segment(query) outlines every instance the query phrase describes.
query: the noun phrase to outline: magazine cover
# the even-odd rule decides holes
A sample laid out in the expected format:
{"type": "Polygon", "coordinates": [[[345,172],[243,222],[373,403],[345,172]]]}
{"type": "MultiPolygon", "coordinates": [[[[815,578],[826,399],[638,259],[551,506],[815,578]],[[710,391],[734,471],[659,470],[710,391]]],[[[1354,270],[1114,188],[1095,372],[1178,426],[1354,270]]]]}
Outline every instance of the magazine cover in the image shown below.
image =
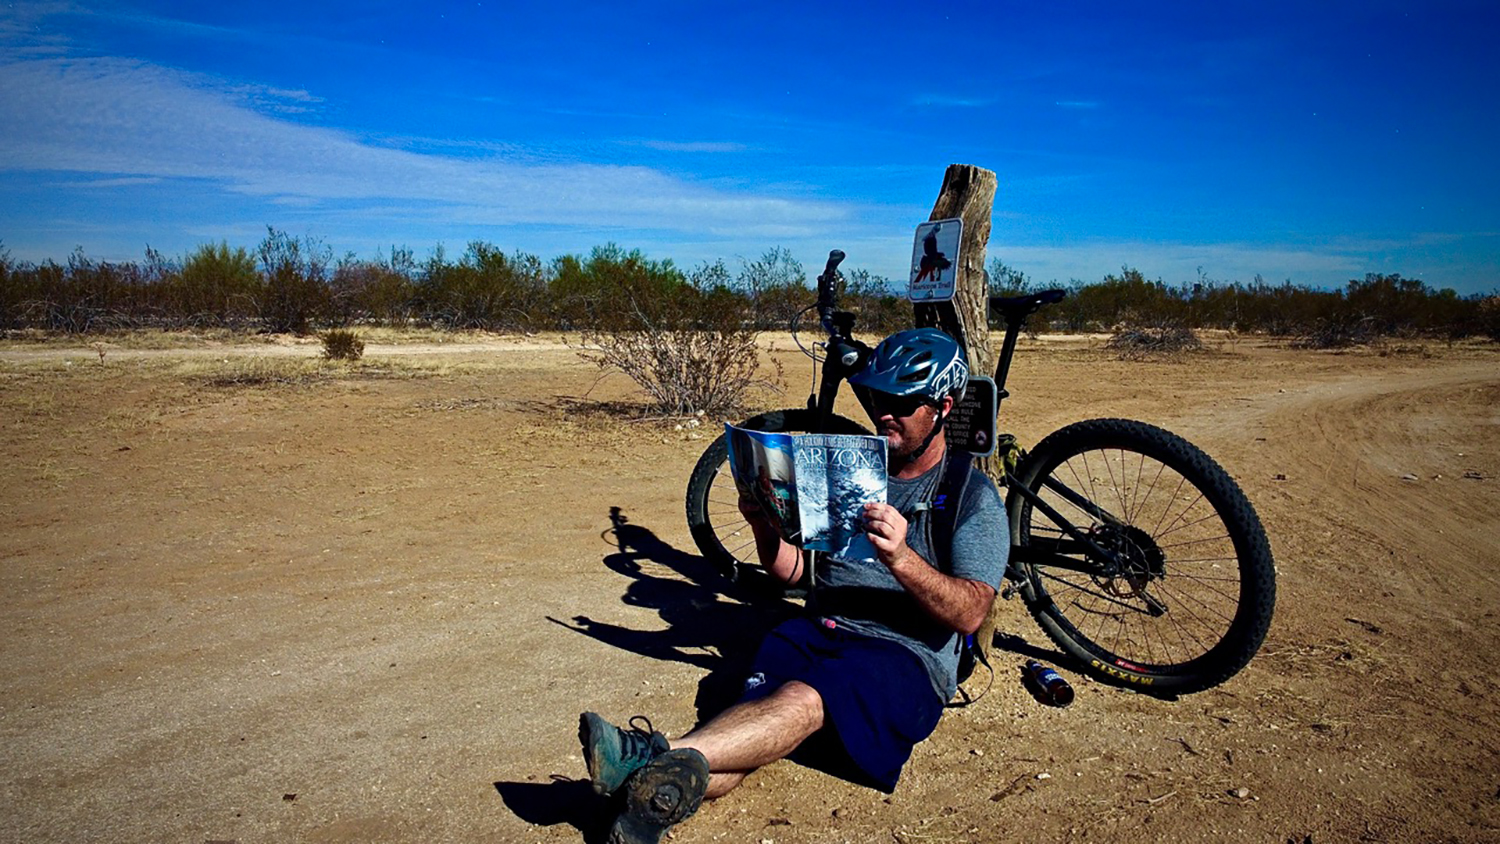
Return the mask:
{"type": "Polygon", "coordinates": [[[855,560],[875,559],[876,554],[863,526],[863,506],[870,501],[885,502],[887,493],[887,443],[885,438],[874,436],[805,434],[793,437],[796,476],[804,547],[827,552],[840,559],[855,560]]]}
{"type": "Polygon", "coordinates": [[[801,545],[802,539],[797,501],[792,440],[794,435],[746,430],[726,424],[726,437],[732,474],[740,494],[753,499],[787,541],[801,545]]]}
{"type": "Polygon", "coordinates": [[[863,527],[863,509],[865,502],[887,500],[887,440],[874,436],[763,433],[725,425],[732,474],[740,493],[755,500],[788,542],[855,561],[876,558],[863,527]]]}

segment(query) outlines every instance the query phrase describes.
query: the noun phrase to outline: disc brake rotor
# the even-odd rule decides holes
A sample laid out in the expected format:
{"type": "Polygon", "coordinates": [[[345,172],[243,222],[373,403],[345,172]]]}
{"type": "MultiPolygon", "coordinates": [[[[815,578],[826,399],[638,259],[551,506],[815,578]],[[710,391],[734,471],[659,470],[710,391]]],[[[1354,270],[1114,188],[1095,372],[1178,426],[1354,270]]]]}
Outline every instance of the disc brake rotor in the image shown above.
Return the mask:
{"type": "Polygon", "coordinates": [[[1102,548],[1113,553],[1117,563],[1116,573],[1112,575],[1093,575],[1094,583],[1108,593],[1119,598],[1148,598],[1145,589],[1151,581],[1165,576],[1164,553],[1146,532],[1137,527],[1126,525],[1100,524],[1091,529],[1090,537],[1102,548]]]}

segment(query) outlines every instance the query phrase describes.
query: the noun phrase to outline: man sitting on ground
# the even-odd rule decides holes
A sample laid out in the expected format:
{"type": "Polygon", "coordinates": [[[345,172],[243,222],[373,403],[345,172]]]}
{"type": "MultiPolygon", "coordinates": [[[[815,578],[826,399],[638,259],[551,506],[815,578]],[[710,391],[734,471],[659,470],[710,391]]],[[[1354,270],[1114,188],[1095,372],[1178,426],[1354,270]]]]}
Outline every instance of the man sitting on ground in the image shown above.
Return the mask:
{"type": "MultiPolygon", "coordinates": [[[[974,467],[952,534],[947,560],[936,559],[929,525],[932,500],[947,462],[943,423],[967,385],[968,368],[960,345],[935,328],[899,332],[877,346],[867,367],[849,379],[888,446],[889,503],[867,503],[864,520],[877,560],[823,559],[804,615],[773,628],[761,646],[740,702],[672,742],[649,727],[620,729],[592,712],[580,716],[580,738],[595,791],[606,795],[625,788],[626,804],[608,839],[616,844],[659,841],[666,828],[692,815],[704,799],[723,796],[755,770],[812,743],[831,750],[858,780],[890,793],[914,745],[931,734],[955,689],[961,637],[976,631],[986,619],[1004,573],[1009,547],[1006,517],[993,483],[974,467]]],[[[792,584],[801,576],[802,551],[784,541],[751,502],[743,499],[740,505],[755,535],[759,560],[773,576],[792,584]]]]}

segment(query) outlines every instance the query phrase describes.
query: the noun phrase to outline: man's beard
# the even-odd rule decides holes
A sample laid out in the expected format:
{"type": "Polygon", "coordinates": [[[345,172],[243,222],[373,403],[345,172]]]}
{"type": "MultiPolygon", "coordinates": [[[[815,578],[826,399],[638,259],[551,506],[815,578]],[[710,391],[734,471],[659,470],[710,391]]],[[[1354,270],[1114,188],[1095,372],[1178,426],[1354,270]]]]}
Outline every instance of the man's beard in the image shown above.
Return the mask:
{"type": "Polygon", "coordinates": [[[932,418],[928,425],[924,426],[918,431],[909,426],[905,429],[909,434],[903,432],[899,446],[893,447],[889,446],[889,437],[887,437],[888,447],[888,460],[893,465],[903,465],[911,461],[921,451],[933,435],[933,430],[936,426],[936,419],[932,418]]]}

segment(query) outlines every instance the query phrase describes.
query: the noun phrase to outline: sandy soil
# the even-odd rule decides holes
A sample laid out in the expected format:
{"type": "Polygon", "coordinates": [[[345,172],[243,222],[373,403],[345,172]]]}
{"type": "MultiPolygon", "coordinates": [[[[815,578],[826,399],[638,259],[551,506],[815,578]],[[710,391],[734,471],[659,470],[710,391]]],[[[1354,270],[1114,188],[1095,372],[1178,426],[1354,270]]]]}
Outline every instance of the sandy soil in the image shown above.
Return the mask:
{"type": "MultiPolygon", "coordinates": [[[[371,346],[364,365],[245,369],[243,357],[268,355],[265,346],[172,352],[14,347],[0,351],[0,524],[0,840],[240,842],[598,841],[606,808],[589,795],[575,737],[578,711],[650,716],[660,730],[680,734],[715,705],[775,608],[727,595],[692,548],[682,516],[683,485],[706,440],[703,430],[621,418],[613,408],[634,395],[624,379],[604,381],[552,337],[427,350],[371,346]]],[[[889,797],[788,762],[772,766],[674,832],[674,842],[1254,841],[1500,841],[1500,688],[1491,656],[1500,651],[1500,495],[1500,354],[1492,347],[1427,347],[1425,355],[1310,354],[1244,340],[1184,361],[1122,363],[1088,344],[1025,342],[1018,357],[1004,423],[1029,443],[1070,420],[1120,414],[1164,425],[1202,445],[1238,478],[1268,527],[1278,563],[1280,600],[1267,644],[1246,671],[1219,689],[1169,702],[1097,684],[1065,668],[1079,695],[1067,710],[1042,707],[1017,682],[1016,668],[1028,654],[1060,659],[1017,601],[1004,606],[1000,675],[979,703],[951,713],[916,753],[897,792],[889,797]]],[[[801,403],[807,367],[783,350],[791,389],[765,406],[801,403]]]]}

